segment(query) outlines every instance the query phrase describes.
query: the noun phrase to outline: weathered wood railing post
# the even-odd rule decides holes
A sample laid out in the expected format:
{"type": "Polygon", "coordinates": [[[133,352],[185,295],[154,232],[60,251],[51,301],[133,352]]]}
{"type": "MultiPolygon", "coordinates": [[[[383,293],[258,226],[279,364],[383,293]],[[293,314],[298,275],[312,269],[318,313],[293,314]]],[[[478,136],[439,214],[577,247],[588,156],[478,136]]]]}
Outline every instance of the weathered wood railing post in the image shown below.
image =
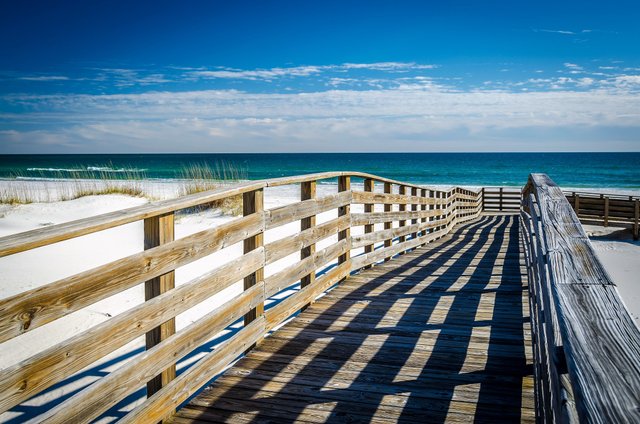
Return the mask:
{"type": "Polygon", "coordinates": [[[485,189],[486,188],[482,187],[481,192],[481,210],[484,211],[485,209],[485,189]]]}
{"type": "MultiPolygon", "coordinates": [[[[384,182],[384,193],[388,194],[392,194],[392,184],[388,182],[384,182]]],[[[393,242],[393,237],[384,240],[384,248],[391,247],[393,242]]],[[[384,203],[384,212],[392,212],[392,203],[384,203]]],[[[384,222],[384,230],[388,230],[392,229],[393,223],[392,221],[384,222]]],[[[392,258],[388,257],[384,261],[388,261],[392,258]]]]}
{"type": "MultiPolygon", "coordinates": [[[[415,199],[413,199],[412,202],[411,207],[411,211],[413,212],[417,212],[418,208],[418,206],[415,199]]],[[[417,190],[419,190],[415,187],[411,187],[411,195],[415,198],[418,194],[417,190]]],[[[418,223],[418,219],[416,218],[412,218],[411,222],[412,226],[418,223]]],[[[419,233],[415,232],[414,231],[411,235],[412,239],[416,239],[419,233]]]]}
{"type": "Polygon", "coordinates": [[[439,211],[438,220],[440,220],[440,225],[436,227],[438,230],[442,230],[444,226],[442,222],[446,217],[446,201],[444,204],[443,201],[445,193],[442,191],[438,191],[437,195],[439,211]]]}
{"type": "MultiPolygon", "coordinates": [[[[243,216],[247,216],[256,213],[263,213],[264,209],[264,196],[263,189],[260,189],[248,192],[243,194],[243,216]]],[[[264,233],[260,232],[254,236],[248,238],[244,240],[244,255],[264,245],[264,233]]],[[[259,282],[264,280],[264,268],[261,267],[251,274],[244,278],[244,290],[248,290],[259,282]]],[[[245,327],[259,316],[264,314],[264,303],[260,303],[255,307],[247,312],[244,317],[244,323],[245,327]]]]}
{"type": "MultiPolygon", "coordinates": [[[[406,195],[407,187],[403,185],[399,185],[399,194],[403,196],[406,195]]],[[[406,212],[407,208],[405,203],[400,203],[399,206],[399,211],[402,212],[406,212]]],[[[406,241],[406,237],[405,235],[401,235],[400,237],[399,235],[399,243],[402,243],[406,241]]],[[[399,221],[399,226],[400,228],[405,226],[406,222],[406,220],[402,219],[400,220],[399,221]]],[[[404,254],[403,250],[400,254],[404,254]]]]}
{"type": "Polygon", "coordinates": [[[499,190],[499,210],[502,211],[503,211],[503,187],[500,187],[499,190]]]}
{"type": "Polygon", "coordinates": [[[608,226],[609,216],[609,196],[606,196],[604,200],[604,226],[606,227],[608,226]]]}
{"type": "MultiPolygon", "coordinates": [[[[374,192],[374,180],[370,178],[366,178],[364,181],[364,191],[370,193],[374,192]]],[[[364,204],[364,213],[370,213],[374,212],[374,204],[364,204]]],[[[364,234],[372,233],[374,230],[374,224],[368,224],[364,226],[364,234]]],[[[374,244],[364,246],[364,252],[369,253],[374,251],[374,244]]],[[[369,265],[365,267],[365,269],[369,268],[373,265],[369,265]]]]}
{"type": "Polygon", "coordinates": [[[574,196],[574,210],[577,216],[579,217],[580,202],[580,198],[578,193],[575,193],[574,196]]]}
{"type": "MultiPolygon", "coordinates": [[[[316,181],[301,182],[301,201],[308,200],[316,198],[317,185],[316,181]]],[[[303,231],[316,226],[316,215],[301,219],[301,231],[303,231]]],[[[300,256],[302,260],[313,255],[316,251],[316,246],[314,242],[308,246],[301,249],[300,256]]],[[[301,278],[301,289],[314,283],[316,278],[315,269],[307,275],[301,278]]],[[[305,305],[302,309],[304,310],[308,305],[305,305]]]]}
{"type": "MultiPolygon", "coordinates": [[[[351,176],[340,176],[338,180],[338,192],[351,191],[351,176]]],[[[344,230],[340,231],[338,235],[338,241],[345,240],[349,240],[351,236],[350,233],[350,226],[344,230]]],[[[350,205],[346,205],[338,208],[338,216],[350,216],[350,205]]],[[[350,259],[350,249],[344,254],[340,255],[338,259],[338,265],[342,264],[346,262],[350,259]]]]}
{"type": "Polygon", "coordinates": [[[633,216],[634,214],[633,231],[633,239],[637,241],[640,236],[640,199],[636,199],[635,204],[634,211],[633,216]]]}
{"type": "MultiPolygon", "coordinates": [[[[426,213],[428,206],[426,203],[426,199],[428,196],[428,190],[426,189],[421,189],[421,198],[422,196],[424,202],[421,206],[421,211],[423,211],[423,214],[427,214],[426,213]]],[[[426,216],[422,216],[421,223],[426,223],[428,219],[426,216]]],[[[427,234],[427,230],[423,230],[419,233],[421,237],[427,234]]],[[[420,246],[424,246],[427,244],[425,243],[420,246]]]]}
{"type": "MultiPolygon", "coordinates": [[[[149,218],[144,220],[144,249],[147,250],[156,247],[174,240],[174,213],[172,212],[167,214],[149,218]]],[[[175,271],[170,272],[145,282],[145,300],[149,300],[159,295],[175,288],[175,271]]],[[[175,319],[173,318],[146,333],[146,349],[148,350],[155,346],[175,333],[175,319]]],[[[175,378],[176,374],[175,363],[147,383],[147,396],[150,397],[175,378]]]]}

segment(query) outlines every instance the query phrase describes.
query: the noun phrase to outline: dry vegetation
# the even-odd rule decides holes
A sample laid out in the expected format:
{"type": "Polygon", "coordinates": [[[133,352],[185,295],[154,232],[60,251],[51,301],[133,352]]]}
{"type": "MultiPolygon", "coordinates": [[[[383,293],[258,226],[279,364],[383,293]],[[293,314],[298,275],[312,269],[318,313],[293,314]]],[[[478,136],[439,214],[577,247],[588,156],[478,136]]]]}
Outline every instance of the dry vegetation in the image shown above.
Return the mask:
{"type": "Polygon", "coordinates": [[[65,174],[57,179],[48,179],[43,176],[13,174],[8,184],[0,184],[0,203],[7,204],[23,204],[71,200],[86,196],[108,194],[120,194],[138,197],[144,197],[143,184],[144,174],[137,172],[120,172],[116,173],[105,171],[94,172],[90,174],[91,178],[87,178],[88,174],[76,171],[65,174]]]}
{"type": "MultiPolygon", "coordinates": [[[[194,164],[184,167],[181,173],[181,177],[182,183],[179,195],[183,196],[215,189],[230,183],[236,182],[247,179],[247,171],[224,162],[218,163],[213,168],[206,164],[194,164]]],[[[242,214],[242,196],[234,196],[198,206],[187,211],[187,212],[200,211],[207,209],[214,208],[221,210],[224,214],[237,215],[242,214]]]]}
{"type": "MultiPolygon", "coordinates": [[[[101,171],[92,173],[82,172],[66,173],[55,179],[41,175],[25,175],[15,174],[4,183],[0,183],[0,204],[12,204],[10,205],[71,200],[86,196],[109,194],[120,194],[138,197],[152,198],[151,194],[146,192],[144,183],[145,175],[139,172],[118,172],[101,171]]],[[[212,167],[206,164],[192,164],[183,167],[180,173],[178,183],[177,195],[182,196],[215,189],[234,182],[247,179],[247,171],[227,163],[218,163],[212,167]]],[[[225,214],[238,215],[242,213],[242,196],[234,196],[184,211],[188,214],[214,208],[225,214]]]]}

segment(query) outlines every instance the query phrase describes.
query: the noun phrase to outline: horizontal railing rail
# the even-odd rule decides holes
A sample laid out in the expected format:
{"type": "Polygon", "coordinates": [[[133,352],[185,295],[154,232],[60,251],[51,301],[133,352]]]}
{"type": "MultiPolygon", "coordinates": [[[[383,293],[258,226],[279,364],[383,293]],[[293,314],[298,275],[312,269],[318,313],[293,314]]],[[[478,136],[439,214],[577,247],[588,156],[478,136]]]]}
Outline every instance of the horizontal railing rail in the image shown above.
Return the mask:
{"type": "Polygon", "coordinates": [[[483,187],[481,191],[482,193],[482,199],[484,206],[484,210],[488,211],[503,212],[518,212],[520,209],[521,189],[513,187],[483,187]]]}
{"type": "Polygon", "coordinates": [[[264,336],[350,274],[445,236],[455,225],[478,218],[483,209],[482,193],[458,187],[444,191],[355,172],[324,173],[248,182],[171,200],[163,201],[0,238],[0,256],[8,256],[137,221],[143,221],[145,250],[4,299],[0,299],[0,343],[9,341],[133,287],[145,284],[145,301],[92,327],[0,371],[0,412],[6,411],[62,382],[141,336],[146,338],[146,350],[37,418],[46,422],[89,422],[146,385],[148,398],[124,417],[123,422],[155,422],[169,417],[176,408],[264,336]],[[243,215],[215,227],[179,238],[174,235],[174,217],[179,211],[234,196],[242,196],[243,215]],[[175,270],[238,243],[242,243],[243,255],[227,261],[182,284],[175,285],[175,270]],[[236,284],[243,280],[243,290],[194,322],[176,332],[175,317],[236,284]],[[240,319],[245,324],[238,331],[177,376],[176,363],[240,319]],[[272,187],[299,184],[300,201],[268,209],[264,207],[265,189],[272,187]],[[265,241],[265,232],[298,221],[300,232],[265,241]],[[338,192],[318,197],[317,181],[337,179],[338,192]],[[300,259],[276,271],[266,272],[266,267],[295,253],[300,259]],[[279,301],[264,305],[275,294],[279,301]],[[317,217],[326,214],[321,223],[317,217]]]}
{"type": "Polygon", "coordinates": [[[561,189],[545,174],[532,174],[522,194],[521,225],[526,262],[529,275],[530,305],[532,326],[536,384],[537,415],[540,422],[588,422],[599,423],[622,422],[640,422],[640,333],[619,296],[616,286],[596,256],[578,218],[561,189]]]}
{"type": "Polygon", "coordinates": [[[629,195],[608,194],[570,191],[572,192],[564,192],[567,200],[582,223],[599,225],[631,228],[634,239],[638,239],[640,235],[640,197],[629,195]]]}

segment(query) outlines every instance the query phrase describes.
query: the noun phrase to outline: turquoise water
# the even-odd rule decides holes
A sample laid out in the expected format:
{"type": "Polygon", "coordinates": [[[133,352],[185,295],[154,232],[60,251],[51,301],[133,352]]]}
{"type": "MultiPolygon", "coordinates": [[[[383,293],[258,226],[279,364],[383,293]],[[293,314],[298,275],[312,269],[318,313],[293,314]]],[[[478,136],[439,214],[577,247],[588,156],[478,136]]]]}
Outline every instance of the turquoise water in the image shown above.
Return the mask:
{"type": "Polygon", "coordinates": [[[526,182],[529,172],[545,172],[561,186],[576,187],[635,189],[640,188],[640,153],[350,153],[346,154],[328,153],[324,154],[133,154],[111,155],[0,155],[0,178],[8,178],[18,175],[24,178],[66,178],[79,175],[96,176],[100,172],[116,176],[131,173],[154,179],[166,179],[179,178],[181,169],[190,164],[214,164],[224,162],[244,170],[249,179],[259,179],[335,170],[346,170],[367,172],[398,180],[422,184],[489,185],[506,185],[521,186],[526,182]]]}

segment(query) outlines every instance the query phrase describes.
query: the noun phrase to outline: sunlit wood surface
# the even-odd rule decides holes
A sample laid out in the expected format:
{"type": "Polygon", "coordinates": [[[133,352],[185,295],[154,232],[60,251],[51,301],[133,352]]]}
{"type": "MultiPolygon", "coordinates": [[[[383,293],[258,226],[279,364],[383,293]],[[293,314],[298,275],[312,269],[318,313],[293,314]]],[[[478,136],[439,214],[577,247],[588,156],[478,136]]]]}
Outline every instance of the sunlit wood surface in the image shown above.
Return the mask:
{"type": "Polygon", "coordinates": [[[261,343],[176,414],[174,422],[431,422],[534,422],[534,400],[526,273],[520,251],[518,217],[514,215],[485,215],[479,220],[460,228],[448,237],[352,276],[261,343]]]}

